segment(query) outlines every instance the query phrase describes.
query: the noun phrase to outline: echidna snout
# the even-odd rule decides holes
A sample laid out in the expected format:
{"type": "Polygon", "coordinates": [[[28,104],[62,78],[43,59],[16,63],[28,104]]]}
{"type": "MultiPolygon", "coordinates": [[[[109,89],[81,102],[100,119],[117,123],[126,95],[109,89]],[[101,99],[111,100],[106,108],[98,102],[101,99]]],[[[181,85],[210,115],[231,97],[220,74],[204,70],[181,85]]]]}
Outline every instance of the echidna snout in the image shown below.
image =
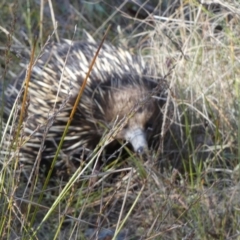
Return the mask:
{"type": "Polygon", "coordinates": [[[139,154],[142,154],[147,148],[146,134],[145,133],[142,129],[138,128],[131,131],[127,131],[125,136],[126,140],[130,142],[135,152],[139,154]]]}

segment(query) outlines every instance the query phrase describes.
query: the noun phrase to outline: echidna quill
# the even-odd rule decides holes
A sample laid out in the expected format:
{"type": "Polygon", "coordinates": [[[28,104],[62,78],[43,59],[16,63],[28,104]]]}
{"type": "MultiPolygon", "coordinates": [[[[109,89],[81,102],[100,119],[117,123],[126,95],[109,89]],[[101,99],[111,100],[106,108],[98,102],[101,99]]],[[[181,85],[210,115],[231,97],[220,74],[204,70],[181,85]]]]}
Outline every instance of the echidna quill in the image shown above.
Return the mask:
{"type": "MultiPolygon", "coordinates": [[[[104,43],[95,62],[86,86],[62,147],[62,152],[68,156],[80,156],[80,152],[85,148],[92,149],[98,144],[103,135],[121,123],[121,127],[113,135],[114,141],[123,140],[129,142],[136,153],[141,154],[148,148],[149,139],[158,134],[161,127],[161,108],[164,103],[163,96],[163,79],[157,79],[152,77],[148,68],[140,56],[133,56],[129,52],[108,43],[104,43]]],[[[36,158],[43,138],[45,146],[41,156],[42,160],[51,161],[56,151],[74,103],[98,46],[94,40],[80,41],[73,42],[68,40],[64,40],[60,43],[52,43],[47,45],[33,67],[28,92],[30,100],[24,125],[24,134],[31,137],[22,148],[23,155],[30,161],[32,157],[36,158]]],[[[26,72],[19,78],[24,80],[26,72]]]]}

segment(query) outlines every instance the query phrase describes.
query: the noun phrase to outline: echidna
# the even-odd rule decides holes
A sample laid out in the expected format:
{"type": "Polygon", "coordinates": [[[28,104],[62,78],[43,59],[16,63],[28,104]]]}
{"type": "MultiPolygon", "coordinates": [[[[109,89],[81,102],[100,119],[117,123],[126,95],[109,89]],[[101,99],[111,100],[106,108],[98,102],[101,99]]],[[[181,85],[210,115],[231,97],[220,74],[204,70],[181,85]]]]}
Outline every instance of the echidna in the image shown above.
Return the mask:
{"type": "MultiPolygon", "coordinates": [[[[121,123],[122,125],[113,137],[115,141],[120,140],[129,141],[135,152],[142,154],[147,147],[149,139],[154,135],[158,134],[161,127],[161,108],[164,102],[163,97],[163,79],[157,79],[151,76],[151,73],[140,56],[133,56],[127,51],[114,46],[109,43],[104,43],[93,67],[85,89],[63,144],[62,152],[71,156],[79,156],[84,148],[94,149],[104,134],[121,123]]],[[[22,151],[27,161],[32,161],[32,157],[36,158],[42,139],[45,139],[45,148],[41,156],[44,160],[51,161],[61,138],[77,95],[99,45],[94,40],[76,41],[64,40],[59,43],[50,43],[46,46],[37,60],[32,70],[29,88],[29,104],[24,126],[25,136],[31,137],[23,147],[22,151]],[[45,135],[46,126],[48,126],[47,134],[45,135]]],[[[25,72],[19,79],[25,79],[25,72]]]]}

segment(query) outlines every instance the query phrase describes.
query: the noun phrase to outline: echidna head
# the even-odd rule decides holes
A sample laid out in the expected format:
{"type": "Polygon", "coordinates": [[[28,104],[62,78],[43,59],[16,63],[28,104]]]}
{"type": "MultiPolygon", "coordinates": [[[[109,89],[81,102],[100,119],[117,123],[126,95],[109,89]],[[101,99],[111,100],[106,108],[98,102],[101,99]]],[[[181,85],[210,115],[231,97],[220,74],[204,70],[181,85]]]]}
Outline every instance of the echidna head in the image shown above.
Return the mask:
{"type": "Polygon", "coordinates": [[[144,152],[148,147],[147,138],[147,131],[153,124],[154,119],[160,112],[156,101],[150,95],[150,89],[143,85],[139,84],[135,85],[130,85],[118,87],[117,89],[112,89],[108,96],[105,113],[105,117],[106,121],[112,125],[121,122],[122,124],[115,137],[116,139],[121,140],[125,140],[130,142],[135,152],[140,154],[144,152]]]}

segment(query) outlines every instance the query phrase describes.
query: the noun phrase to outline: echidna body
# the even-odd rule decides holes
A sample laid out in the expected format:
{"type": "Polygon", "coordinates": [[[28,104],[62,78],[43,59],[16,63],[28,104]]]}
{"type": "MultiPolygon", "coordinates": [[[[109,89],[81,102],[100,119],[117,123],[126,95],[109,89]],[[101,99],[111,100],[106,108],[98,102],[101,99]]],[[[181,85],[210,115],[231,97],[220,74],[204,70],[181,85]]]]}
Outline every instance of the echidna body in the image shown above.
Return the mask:
{"type": "MultiPolygon", "coordinates": [[[[116,140],[125,140],[130,142],[135,152],[142,153],[147,147],[149,137],[149,133],[154,134],[158,134],[153,130],[161,126],[161,111],[162,101],[160,96],[162,91],[153,94],[153,90],[162,84],[159,81],[149,76],[149,72],[141,57],[132,56],[128,51],[115,47],[106,42],[101,49],[92,70],[86,86],[62,147],[62,152],[68,155],[79,154],[84,147],[92,149],[96,146],[103,135],[121,123],[120,127],[112,137],[116,140]],[[149,127],[153,128],[152,132],[147,130],[149,127]]],[[[75,42],[65,40],[60,43],[54,43],[47,46],[37,60],[32,70],[30,83],[28,91],[30,99],[24,126],[25,135],[31,137],[23,147],[23,152],[28,159],[31,156],[37,156],[42,139],[45,138],[45,148],[41,158],[52,160],[71,112],[75,100],[85,78],[92,60],[98,48],[98,44],[93,41],[75,42]]],[[[24,80],[26,72],[20,77],[24,80]]]]}

